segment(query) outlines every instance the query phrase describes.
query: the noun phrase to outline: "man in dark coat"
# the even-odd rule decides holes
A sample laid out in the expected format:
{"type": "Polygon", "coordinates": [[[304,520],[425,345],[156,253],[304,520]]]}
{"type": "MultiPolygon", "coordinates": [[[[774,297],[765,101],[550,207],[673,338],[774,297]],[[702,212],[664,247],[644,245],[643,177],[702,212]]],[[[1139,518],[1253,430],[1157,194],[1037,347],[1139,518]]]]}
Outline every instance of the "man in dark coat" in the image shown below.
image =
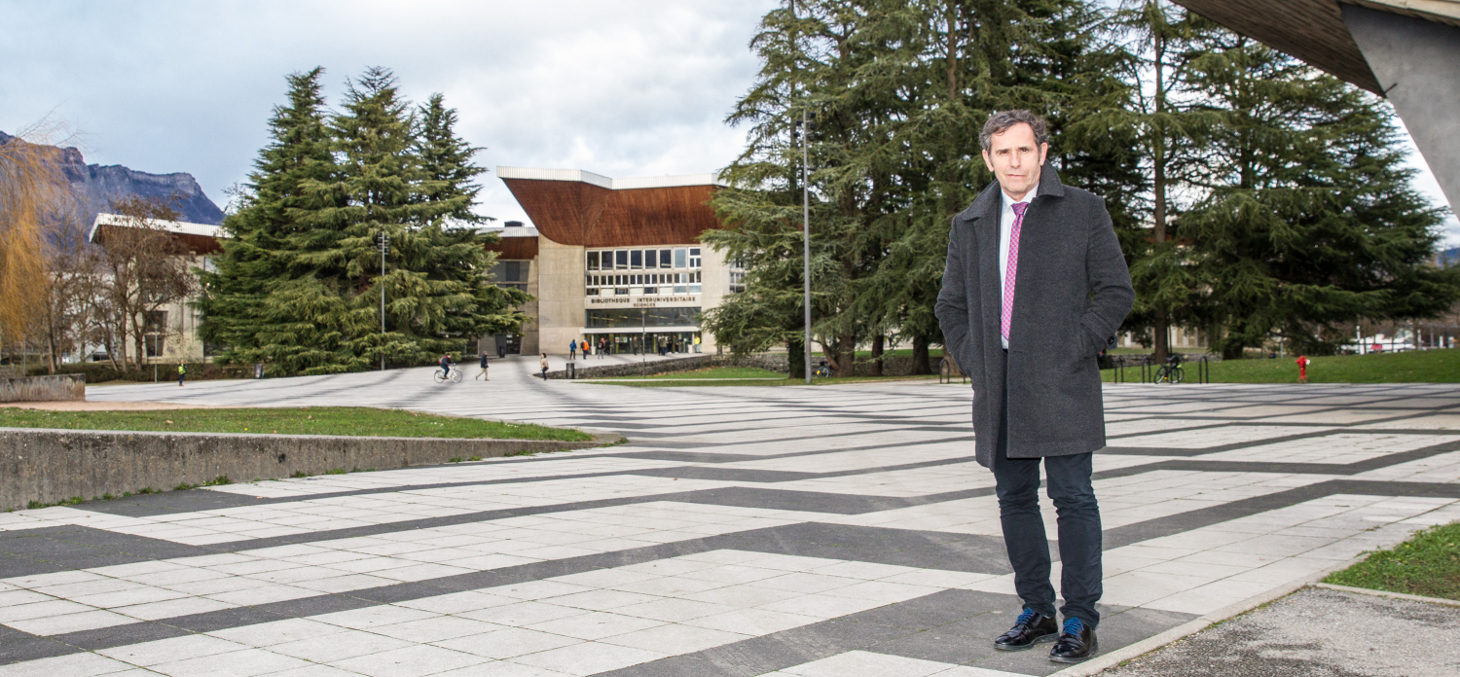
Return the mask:
{"type": "Polygon", "coordinates": [[[1062,184],[1054,169],[1043,165],[1048,149],[1045,123],[1029,111],[1004,111],[991,116],[980,137],[985,161],[998,180],[953,220],[942,289],[936,307],[947,351],[974,383],[973,420],[977,461],[994,472],[1006,547],[1024,609],[1013,628],[995,641],[996,650],[1020,650],[1054,640],[1050,660],[1077,663],[1096,653],[1097,602],[1102,594],[1101,523],[1091,480],[1092,452],[1105,446],[1101,382],[1096,357],[1103,348],[1114,345],[1114,335],[1133,304],[1134,294],[1126,264],[1102,198],[1062,184]],[[1058,518],[1058,539],[1062,564],[1063,626],[1056,624],[1050,557],[1038,500],[1041,461],[1058,518]]]}

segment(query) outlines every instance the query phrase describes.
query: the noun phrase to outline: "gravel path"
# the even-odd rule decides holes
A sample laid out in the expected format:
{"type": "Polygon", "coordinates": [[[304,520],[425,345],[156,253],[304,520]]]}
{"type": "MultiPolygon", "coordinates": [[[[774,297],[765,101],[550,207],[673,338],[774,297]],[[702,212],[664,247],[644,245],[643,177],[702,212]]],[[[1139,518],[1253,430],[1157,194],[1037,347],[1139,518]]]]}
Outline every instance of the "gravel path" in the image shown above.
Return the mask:
{"type": "Polygon", "coordinates": [[[1190,677],[1218,675],[1234,677],[1454,677],[1460,674],[1460,608],[1325,589],[1308,588],[1272,604],[1168,646],[1122,666],[1100,673],[1104,677],[1190,677]]]}

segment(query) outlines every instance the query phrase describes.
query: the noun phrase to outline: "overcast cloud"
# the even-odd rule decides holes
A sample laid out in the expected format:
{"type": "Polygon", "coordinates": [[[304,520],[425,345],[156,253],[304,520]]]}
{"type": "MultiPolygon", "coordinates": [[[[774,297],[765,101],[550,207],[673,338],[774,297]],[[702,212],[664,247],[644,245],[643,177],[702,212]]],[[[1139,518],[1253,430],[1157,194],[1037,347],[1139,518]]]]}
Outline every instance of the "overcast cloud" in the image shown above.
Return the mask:
{"type": "MultiPolygon", "coordinates": [[[[227,200],[222,189],[244,180],[260,147],[267,141],[266,124],[272,107],[284,101],[286,74],[323,65],[329,101],[335,105],[346,80],[377,64],[395,70],[405,95],[418,102],[437,91],[460,113],[459,134],[484,150],[477,158],[480,165],[576,168],[616,177],[712,172],[730,163],[742,148],[745,132],[722,123],[736,99],[748,90],[758,65],[748,46],[760,18],[777,0],[522,0],[517,2],[432,0],[196,2],[157,0],[130,3],[2,0],[0,6],[8,28],[0,53],[0,130],[12,132],[52,114],[84,133],[79,144],[91,163],[118,164],[153,173],[191,172],[220,207],[227,200]]],[[[480,213],[504,219],[527,219],[503,184],[491,173],[485,177],[480,213]]],[[[1427,168],[1418,185],[1439,204],[1445,202],[1427,168]]],[[[1460,226],[1452,222],[1452,239],[1460,243],[1460,226]]]]}

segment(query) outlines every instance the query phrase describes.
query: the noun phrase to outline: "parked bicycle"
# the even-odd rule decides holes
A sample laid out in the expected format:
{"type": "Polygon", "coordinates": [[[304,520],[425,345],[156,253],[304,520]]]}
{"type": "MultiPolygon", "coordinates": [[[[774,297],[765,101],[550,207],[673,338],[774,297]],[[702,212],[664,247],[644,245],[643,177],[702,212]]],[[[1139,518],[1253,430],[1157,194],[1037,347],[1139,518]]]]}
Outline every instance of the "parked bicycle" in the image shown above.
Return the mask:
{"type": "Polygon", "coordinates": [[[826,361],[821,361],[818,366],[815,367],[812,372],[814,377],[830,377],[834,376],[834,368],[829,365],[826,361]]]}
{"type": "Polygon", "coordinates": [[[462,379],[462,373],[457,367],[453,366],[449,369],[449,374],[444,372],[439,369],[434,370],[434,379],[436,383],[443,383],[449,379],[453,383],[460,383],[462,379]]]}
{"type": "Polygon", "coordinates": [[[1154,383],[1163,383],[1180,384],[1184,379],[1184,371],[1181,366],[1182,360],[1180,354],[1173,354],[1168,357],[1166,364],[1158,368],[1155,372],[1153,380],[1154,383]]]}

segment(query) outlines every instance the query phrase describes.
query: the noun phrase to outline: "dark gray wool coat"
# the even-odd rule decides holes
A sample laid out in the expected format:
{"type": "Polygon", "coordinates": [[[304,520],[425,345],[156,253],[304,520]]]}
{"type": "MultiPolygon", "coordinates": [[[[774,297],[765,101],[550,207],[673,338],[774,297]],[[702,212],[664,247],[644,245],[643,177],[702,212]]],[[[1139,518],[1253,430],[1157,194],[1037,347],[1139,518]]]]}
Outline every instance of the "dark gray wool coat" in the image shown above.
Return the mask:
{"type": "Polygon", "coordinates": [[[1053,167],[1042,168],[1037,196],[1031,202],[1022,222],[1008,352],[1003,351],[1000,339],[1002,289],[998,262],[1002,192],[996,182],[984,190],[968,209],[953,218],[942,289],[935,307],[948,350],[962,370],[972,378],[974,394],[973,413],[976,459],[987,468],[997,443],[999,417],[1007,414],[1009,458],[1030,458],[1091,452],[1106,446],[1101,383],[1096,356],[1102,348],[1115,343],[1114,335],[1132,306],[1134,294],[1128,270],[1102,198],[1080,189],[1062,185],[1053,167]],[[1007,373],[1007,413],[1001,411],[1007,373]]]}

